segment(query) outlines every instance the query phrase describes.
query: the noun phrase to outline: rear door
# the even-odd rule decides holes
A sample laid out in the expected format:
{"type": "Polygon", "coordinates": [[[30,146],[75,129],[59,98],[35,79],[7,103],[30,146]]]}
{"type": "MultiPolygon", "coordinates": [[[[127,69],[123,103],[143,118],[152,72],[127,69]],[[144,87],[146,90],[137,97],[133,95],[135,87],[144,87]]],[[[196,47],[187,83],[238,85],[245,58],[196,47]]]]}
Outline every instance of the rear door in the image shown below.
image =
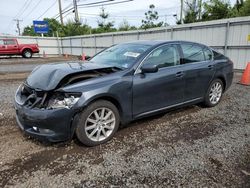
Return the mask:
{"type": "Polygon", "coordinates": [[[142,64],[152,64],[157,65],[159,69],[158,72],[152,73],[135,73],[133,80],[133,113],[135,117],[153,112],[182,102],[183,98],[184,81],[182,80],[183,74],[182,69],[180,65],[180,58],[179,49],[178,45],[174,44],[168,44],[157,48],[151,52],[149,56],[144,60],[142,64]]]}
{"type": "Polygon", "coordinates": [[[6,47],[6,54],[17,54],[18,52],[18,43],[17,45],[16,40],[12,39],[4,39],[4,43],[6,47]]]}
{"type": "Polygon", "coordinates": [[[184,99],[185,101],[198,99],[199,98],[203,98],[215,73],[214,64],[211,50],[205,46],[197,44],[191,43],[187,43],[183,42],[185,43],[181,43],[182,55],[183,70],[185,75],[184,80],[185,78],[185,84],[184,99]]]}
{"type": "Polygon", "coordinates": [[[5,53],[6,49],[6,45],[5,47],[3,39],[0,39],[0,54],[5,54],[6,52],[5,53]]]}

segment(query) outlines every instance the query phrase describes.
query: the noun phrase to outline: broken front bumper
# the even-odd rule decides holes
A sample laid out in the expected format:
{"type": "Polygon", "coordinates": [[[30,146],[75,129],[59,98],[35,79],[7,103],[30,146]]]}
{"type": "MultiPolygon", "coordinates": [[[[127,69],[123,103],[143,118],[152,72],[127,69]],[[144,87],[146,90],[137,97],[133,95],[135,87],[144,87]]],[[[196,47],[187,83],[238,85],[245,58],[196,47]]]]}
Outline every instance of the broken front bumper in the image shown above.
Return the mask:
{"type": "Polygon", "coordinates": [[[22,106],[16,103],[15,105],[17,122],[20,128],[24,131],[29,135],[36,138],[51,141],[51,142],[64,141],[70,139],[72,135],[72,129],[71,129],[73,122],[75,112],[71,109],[55,109],[51,110],[41,109],[33,109],[22,106]]]}

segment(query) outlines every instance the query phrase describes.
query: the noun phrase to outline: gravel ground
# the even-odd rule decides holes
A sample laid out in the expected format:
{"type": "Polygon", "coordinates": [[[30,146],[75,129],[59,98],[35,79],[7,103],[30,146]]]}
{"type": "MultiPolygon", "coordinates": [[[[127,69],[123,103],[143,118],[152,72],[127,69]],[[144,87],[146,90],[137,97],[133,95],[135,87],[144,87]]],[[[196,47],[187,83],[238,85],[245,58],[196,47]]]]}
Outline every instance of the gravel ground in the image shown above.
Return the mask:
{"type": "Polygon", "coordinates": [[[113,186],[124,187],[150,187],[154,186],[161,187],[172,186],[177,187],[250,187],[250,87],[243,86],[235,83],[241,76],[236,75],[232,86],[224,96],[220,104],[213,108],[204,108],[196,105],[137,121],[118,131],[113,139],[106,144],[91,148],[83,146],[75,139],[66,143],[49,144],[37,141],[22,134],[16,124],[12,102],[14,93],[21,80],[0,81],[0,165],[0,187],[96,187],[109,187],[113,186]]]}

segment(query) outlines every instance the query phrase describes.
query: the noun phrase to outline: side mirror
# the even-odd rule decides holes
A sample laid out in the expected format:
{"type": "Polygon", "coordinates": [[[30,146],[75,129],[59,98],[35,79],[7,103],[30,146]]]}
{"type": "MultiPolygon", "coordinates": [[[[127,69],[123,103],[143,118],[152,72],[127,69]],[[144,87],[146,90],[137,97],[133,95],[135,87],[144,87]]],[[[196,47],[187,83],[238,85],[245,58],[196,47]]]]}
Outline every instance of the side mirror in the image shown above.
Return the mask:
{"type": "Polygon", "coordinates": [[[87,60],[91,59],[92,57],[87,55],[85,58],[87,60]]]}
{"type": "Polygon", "coordinates": [[[157,65],[145,64],[143,65],[142,65],[141,69],[141,73],[153,73],[158,72],[158,68],[157,65]]]}

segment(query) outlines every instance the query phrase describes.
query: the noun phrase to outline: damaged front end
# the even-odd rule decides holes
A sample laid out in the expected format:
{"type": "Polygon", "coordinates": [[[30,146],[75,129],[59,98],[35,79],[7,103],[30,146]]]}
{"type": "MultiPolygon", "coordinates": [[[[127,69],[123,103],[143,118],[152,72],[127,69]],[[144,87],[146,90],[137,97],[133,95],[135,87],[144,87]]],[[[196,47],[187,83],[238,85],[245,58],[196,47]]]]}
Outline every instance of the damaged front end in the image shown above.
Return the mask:
{"type": "Polygon", "coordinates": [[[83,108],[77,105],[77,103],[81,97],[84,91],[74,92],[64,92],[63,88],[67,86],[93,79],[113,73],[119,70],[119,69],[111,67],[99,67],[91,63],[86,63],[82,64],[76,63],[65,63],[61,64],[51,64],[44,65],[35,69],[34,70],[23,84],[19,86],[15,96],[15,105],[17,121],[19,127],[31,136],[44,139],[51,141],[62,141],[70,139],[74,132],[74,128],[78,118],[78,112],[83,108]]]}
{"type": "Polygon", "coordinates": [[[72,137],[71,125],[73,125],[75,115],[78,110],[71,108],[76,104],[80,97],[82,93],[66,93],[50,91],[44,91],[33,89],[26,85],[27,84],[22,84],[18,89],[16,93],[15,102],[16,116],[19,127],[23,130],[29,135],[36,138],[48,140],[53,142],[56,141],[62,141],[67,140],[72,137]]]}
{"type": "Polygon", "coordinates": [[[19,86],[19,87],[16,94],[16,101],[19,105],[32,109],[50,110],[51,109],[65,108],[70,109],[79,99],[81,95],[81,93],[67,93],[52,91],[44,91],[30,88],[30,87],[25,84],[23,84],[19,86]]]}

